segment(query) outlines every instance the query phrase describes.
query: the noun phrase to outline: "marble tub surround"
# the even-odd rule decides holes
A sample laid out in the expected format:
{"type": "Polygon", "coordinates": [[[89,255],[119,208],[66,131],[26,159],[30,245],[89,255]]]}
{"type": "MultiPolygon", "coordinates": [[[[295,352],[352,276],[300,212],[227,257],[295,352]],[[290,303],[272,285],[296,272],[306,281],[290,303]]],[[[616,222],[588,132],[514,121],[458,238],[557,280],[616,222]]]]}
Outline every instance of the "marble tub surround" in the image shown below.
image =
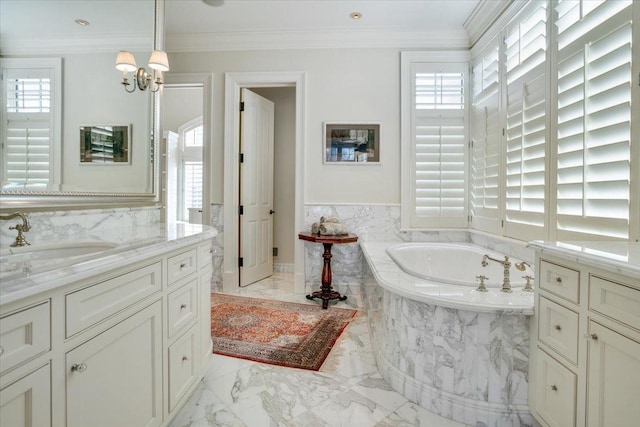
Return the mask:
{"type": "MultiPolygon", "coordinates": [[[[501,292],[499,288],[491,288],[486,292],[478,292],[475,287],[463,286],[436,282],[412,276],[406,273],[391,259],[386,251],[387,248],[396,244],[396,242],[360,242],[366,264],[379,286],[394,294],[419,302],[438,305],[442,307],[488,313],[528,315],[532,315],[534,311],[534,293],[522,291],[522,288],[514,288],[512,293],[501,292]]],[[[477,272],[470,272],[470,276],[475,276],[477,272]]],[[[478,267],[478,272],[482,272],[481,267],[478,267]]]]}
{"type": "Polygon", "coordinates": [[[528,329],[529,317],[521,312],[515,314],[510,310],[494,310],[483,312],[443,306],[432,301],[428,303],[404,296],[381,285],[378,279],[365,263],[364,298],[373,352],[380,373],[393,389],[430,412],[464,424],[478,426],[523,426],[536,425],[527,405],[529,336],[528,329]]]}
{"type": "Polygon", "coordinates": [[[212,227],[185,223],[132,225],[119,223],[117,227],[71,234],[61,238],[56,235],[43,237],[34,235],[31,240],[32,248],[36,249],[40,245],[95,242],[112,243],[115,247],[96,253],[84,256],[43,260],[12,262],[10,255],[0,256],[0,300],[3,305],[83,279],[110,271],[123,265],[134,263],[190,244],[214,239],[218,232],[212,227]]]}
{"type": "Polygon", "coordinates": [[[211,204],[210,209],[211,216],[210,223],[213,228],[217,230],[217,235],[214,237],[212,245],[213,253],[213,265],[212,292],[223,292],[223,279],[222,274],[223,270],[224,248],[224,210],[222,204],[211,204]]]}
{"type": "Polygon", "coordinates": [[[548,254],[571,261],[599,268],[603,270],[621,274],[640,280],[640,243],[636,242],[618,242],[596,241],[581,242],[577,241],[568,241],[564,242],[560,241],[549,242],[541,241],[532,241],[529,246],[538,250],[543,254],[548,254]]]}

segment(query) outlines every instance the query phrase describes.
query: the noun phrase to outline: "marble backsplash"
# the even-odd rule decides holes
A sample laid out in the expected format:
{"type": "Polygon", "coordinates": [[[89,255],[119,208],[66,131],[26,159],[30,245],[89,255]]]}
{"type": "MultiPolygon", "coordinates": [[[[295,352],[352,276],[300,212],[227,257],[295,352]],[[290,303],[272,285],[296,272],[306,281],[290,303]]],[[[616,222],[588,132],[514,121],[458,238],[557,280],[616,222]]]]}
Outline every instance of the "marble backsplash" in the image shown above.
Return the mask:
{"type": "MultiPolygon", "coordinates": [[[[160,207],[143,207],[135,208],[96,209],[59,211],[32,212],[24,211],[30,222],[31,230],[24,235],[28,242],[36,242],[40,240],[49,240],[59,238],[66,238],[70,236],[102,231],[112,229],[125,228],[155,224],[160,222],[160,207]]],[[[22,221],[18,218],[0,223],[0,247],[6,248],[16,239],[16,230],[10,230],[9,227],[22,221]]]]}

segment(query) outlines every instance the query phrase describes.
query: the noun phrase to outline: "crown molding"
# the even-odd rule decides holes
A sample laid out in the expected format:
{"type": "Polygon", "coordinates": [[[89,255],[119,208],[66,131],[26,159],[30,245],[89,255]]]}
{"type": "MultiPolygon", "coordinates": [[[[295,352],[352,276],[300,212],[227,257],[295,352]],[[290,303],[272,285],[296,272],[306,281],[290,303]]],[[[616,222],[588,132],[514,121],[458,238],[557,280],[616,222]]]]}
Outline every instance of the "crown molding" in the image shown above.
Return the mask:
{"type": "Polygon", "coordinates": [[[224,33],[165,34],[165,47],[167,52],[200,52],[223,51],[268,50],[293,49],[354,48],[390,48],[413,49],[438,48],[469,48],[469,39],[463,26],[455,29],[439,30],[409,31],[401,30],[336,30],[328,31],[318,30],[256,31],[224,33]]]}
{"type": "Polygon", "coordinates": [[[2,37],[0,44],[0,53],[5,56],[12,55],[71,54],[108,52],[113,53],[120,50],[139,51],[153,51],[153,39],[152,35],[130,34],[122,34],[108,34],[89,36],[25,37],[2,37]]]}
{"type": "Polygon", "coordinates": [[[468,35],[469,41],[469,46],[473,46],[491,26],[514,1],[515,0],[481,0],[463,25],[468,35]]]}

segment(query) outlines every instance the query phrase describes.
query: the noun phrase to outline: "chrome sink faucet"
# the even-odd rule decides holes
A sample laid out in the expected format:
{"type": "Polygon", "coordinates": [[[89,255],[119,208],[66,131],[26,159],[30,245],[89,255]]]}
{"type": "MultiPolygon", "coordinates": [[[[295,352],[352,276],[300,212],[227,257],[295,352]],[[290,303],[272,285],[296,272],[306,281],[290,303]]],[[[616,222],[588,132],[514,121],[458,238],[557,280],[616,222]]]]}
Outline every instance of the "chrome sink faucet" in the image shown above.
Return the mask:
{"type": "Polygon", "coordinates": [[[30,245],[25,239],[23,233],[30,231],[31,227],[28,219],[25,214],[18,212],[10,214],[4,215],[0,215],[0,220],[10,220],[16,218],[22,218],[22,224],[17,224],[8,228],[11,230],[17,230],[18,234],[14,242],[9,246],[14,247],[18,247],[30,245]]]}
{"type": "Polygon", "coordinates": [[[481,263],[482,267],[488,266],[488,261],[493,261],[498,263],[502,265],[504,269],[504,276],[503,283],[501,291],[510,293],[512,291],[510,283],[510,271],[511,263],[508,256],[505,256],[504,260],[495,259],[485,254],[482,259],[481,263]]]}

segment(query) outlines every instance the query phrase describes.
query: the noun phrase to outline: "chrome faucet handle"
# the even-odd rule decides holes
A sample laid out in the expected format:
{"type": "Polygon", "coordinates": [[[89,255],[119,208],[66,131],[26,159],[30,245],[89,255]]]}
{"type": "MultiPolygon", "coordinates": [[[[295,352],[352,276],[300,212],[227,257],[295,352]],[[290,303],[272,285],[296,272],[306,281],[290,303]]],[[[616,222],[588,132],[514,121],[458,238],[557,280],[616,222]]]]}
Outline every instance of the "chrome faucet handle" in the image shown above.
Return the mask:
{"type": "MultiPolygon", "coordinates": [[[[525,271],[527,266],[531,268],[530,264],[525,261],[520,261],[522,262],[517,262],[514,264],[516,268],[520,271],[525,271]]],[[[525,277],[524,275],[523,277],[525,277]]]]}
{"type": "Polygon", "coordinates": [[[478,275],[480,276],[476,276],[477,280],[478,278],[480,282],[478,287],[476,290],[480,292],[487,292],[488,290],[485,285],[484,281],[489,279],[489,278],[483,275],[478,275]]]}
{"type": "Polygon", "coordinates": [[[526,283],[522,290],[526,292],[533,292],[534,290],[531,284],[531,280],[535,279],[533,278],[535,277],[528,275],[524,275],[526,276],[521,276],[526,279],[526,283]]]}

